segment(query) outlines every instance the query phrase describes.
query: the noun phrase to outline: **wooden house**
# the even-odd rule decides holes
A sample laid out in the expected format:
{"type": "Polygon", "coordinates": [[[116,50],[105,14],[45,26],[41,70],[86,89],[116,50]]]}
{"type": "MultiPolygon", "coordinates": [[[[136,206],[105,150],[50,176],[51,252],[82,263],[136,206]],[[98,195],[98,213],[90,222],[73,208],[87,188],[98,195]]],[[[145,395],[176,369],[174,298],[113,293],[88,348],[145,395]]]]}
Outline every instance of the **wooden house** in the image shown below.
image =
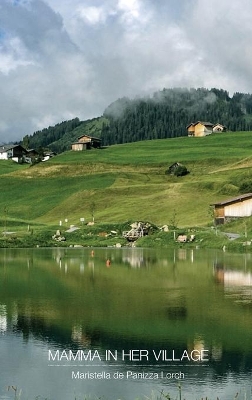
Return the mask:
{"type": "Polygon", "coordinates": [[[0,160],[7,160],[11,159],[14,161],[19,162],[23,161],[27,153],[27,150],[23,147],[20,145],[2,145],[4,146],[0,146],[0,160]]]}
{"type": "Polygon", "coordinates": [[[34,158],[38,157],[39,154],[37,150],[33,149],[27,149],[27,157],[34,158]]]}
{"type": "Polygon", "coordinates": [[[206,136],[210,134],[212,134],[214,125],[210,122],[206,122],[198,121],[197,122],[189,124],[186,128],[187,128],[188,136],[199,137],[206,136]]]}
{"type": "Polygon", "coordinates": [[[233,219],[252,216],[252,193],[248,193],[213,204],[214,208],[214,216],[216,224],[221,224],[233,219]]]}
{"type": "Polygon", "coordinates": [[[80,151],[87,150],[93,148],[100,148],[101,146],[101,139],[99,138],[92,137],[87,135],[83,135],[78,138],[78,141],[72,144],[72,150],[75,151],[80,151]]]}

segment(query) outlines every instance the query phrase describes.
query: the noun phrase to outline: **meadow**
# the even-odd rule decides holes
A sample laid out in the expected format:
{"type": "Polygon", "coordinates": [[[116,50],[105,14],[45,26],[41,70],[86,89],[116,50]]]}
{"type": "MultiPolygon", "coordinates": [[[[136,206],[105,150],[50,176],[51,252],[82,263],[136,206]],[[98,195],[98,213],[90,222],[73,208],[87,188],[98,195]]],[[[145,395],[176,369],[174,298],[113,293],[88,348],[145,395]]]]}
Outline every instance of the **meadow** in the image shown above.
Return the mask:
{"type": "Polygon", "coordinates": [[[252,132],[230,132],[223,134],[215,134],[201,138],[188,138],[188,137],[137,142],[81,152],[69,151],[56,156],[48,161],[33,166],[17,164],[11,161],[0,161],[0,181],[1,185],[0,208],[0,219],[3,231],[21,231],[25,229],[36,229],[59,226],[59,220],[67,225],[81,225],[80,218],[85,218],[85,223],[91,221],[94,216],[96,224],[116,224],[138,220],[148,221],[158,226],[167,225],[175,225],[180,228],[212,226],[213,220],[211,204],[239,194],[243,188],[252,191],[252,150],[252,132]],[[186,166],[190,173],[182,177],[167,175],[166,170],[175,162],[179,162],[186,166]]]}

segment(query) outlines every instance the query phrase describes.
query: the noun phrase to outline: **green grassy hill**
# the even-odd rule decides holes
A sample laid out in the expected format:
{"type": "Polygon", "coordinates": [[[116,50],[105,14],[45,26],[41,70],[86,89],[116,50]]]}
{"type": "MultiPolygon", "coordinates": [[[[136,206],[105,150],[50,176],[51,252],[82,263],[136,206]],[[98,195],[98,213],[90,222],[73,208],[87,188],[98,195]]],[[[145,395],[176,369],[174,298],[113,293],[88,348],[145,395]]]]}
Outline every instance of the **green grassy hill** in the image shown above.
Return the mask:
{"type": "Polygon", "coordinates": [[[2,224],[8,219],[8,225],[21,223],[58,225],[60,220],[68,219],[68,224],[77,224],[83,216],[87,222],[91,220],[91,203],[95,209],[95,220],[100,223],[121,222],[131,220],[146,220],[158,225],[171,224],[175,217],[179,227],[211,225],[210,204],[238,194],[243,183],[248,185],[252,179],[252,132],[237,132],[235,133],[217,134],[201,138],[179,138],[138,142],[83,152],[66,152],[53,158],[49,161],[35,166],[21,166],[8,161],[0,161],[0,178],[1,186],[0,209],[2,224]],[[190,172],[187,176],[177,177],[166,175],[165,172],[170,165],[177,161],[184,164],[190,172]]]}

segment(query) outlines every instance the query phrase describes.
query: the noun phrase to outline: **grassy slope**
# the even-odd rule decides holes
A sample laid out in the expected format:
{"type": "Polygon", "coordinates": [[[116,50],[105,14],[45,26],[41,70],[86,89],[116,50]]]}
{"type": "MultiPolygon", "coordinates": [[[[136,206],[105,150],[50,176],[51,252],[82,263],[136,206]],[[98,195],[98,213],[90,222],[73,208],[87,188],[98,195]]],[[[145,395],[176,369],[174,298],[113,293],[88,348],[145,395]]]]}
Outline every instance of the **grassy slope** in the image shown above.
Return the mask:
{"type": "Polygon", "coordinates": [[[6,161],[0,161],[0,179],[1,185],[0,208],[0,218],[3,222],[5,218],[4,209],[8,208],[8,219],[34,223],[57,224],[59,220],[69,219],[69,224],[77,224],[81,216],[91,221],[90,203],[95,202],[95,218],[97,222],[118,222],[130,220],[148,220],[159,225],[168,224],[175,218],[179,226],[205,225],[211,222],[211,216],[209,212],[209,204],[237,194],[240,180],[244,177],[252,178],[252,132],[247,132],[212,135],[204,138],[183,138],[138,142],[129,144],[112,146],[106,149],[83,152],[67,152],[39,165],[25,168],[6,161]],[[165,171],[175,160],[184,163],[191,173],[187,176],[178,178],[165,175],[165,171]]]}

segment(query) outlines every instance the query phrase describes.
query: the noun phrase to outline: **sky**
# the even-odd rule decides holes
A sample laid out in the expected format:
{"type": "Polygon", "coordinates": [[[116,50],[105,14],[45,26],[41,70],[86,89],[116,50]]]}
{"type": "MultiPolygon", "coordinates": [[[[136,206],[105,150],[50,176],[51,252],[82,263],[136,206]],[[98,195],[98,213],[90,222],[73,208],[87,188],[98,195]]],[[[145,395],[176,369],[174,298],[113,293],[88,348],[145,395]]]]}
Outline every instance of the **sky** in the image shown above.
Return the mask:
{"type": "Polygon", "coordinates": [[[100,116],[110,103],[124,96],[132,98],[148,95],[163,88],[182,87],[190,88],[204,87],[208,88],[215,87],[227,90],[231,95],[236,92],[252,93],[252,0],[36,0],[0,0],[0,143],[20,140],[26,135],[60,122],[77,117],[83,120],[100,116]]]}

